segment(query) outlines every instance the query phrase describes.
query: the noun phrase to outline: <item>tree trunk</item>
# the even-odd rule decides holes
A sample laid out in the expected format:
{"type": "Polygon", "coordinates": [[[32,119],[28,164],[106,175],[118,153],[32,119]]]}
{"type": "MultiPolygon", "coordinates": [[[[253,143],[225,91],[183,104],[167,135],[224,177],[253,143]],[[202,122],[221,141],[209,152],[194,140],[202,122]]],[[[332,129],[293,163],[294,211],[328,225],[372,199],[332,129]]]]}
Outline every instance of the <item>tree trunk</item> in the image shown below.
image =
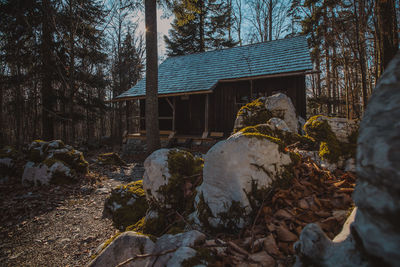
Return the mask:
{"type": "Polygon", "coordinates": [[[398,39],[397,24],[395,5],[393,0],[376,0],[376,11],[378,28],[375,30],[379,33],[380,49],[379,76],[381,75],[386,67],[390,61],[395,55],[398,49],[398,45],[399,41],[398,39]]]}
{"type": "Polygon", "coordinates": [[[273,9],[273,5],[272,0],[269,0],[268,14],[269,18],[269,34],[268,32],[269,37],[269,41],[273,40],[272,39],[272,25],[273,21],[272,17],[273,9]]]}
{"type": "Polygon", "coordinates": [[[42,5],[42,52],[42,88],[41,92],[42,104],[42,138],[46,140],[50,140],[54,139],[54,120],[52,114],[53,110],[54,96],[52,86],[52,75],[51,75],[53,67],[51,63],[52,35],[50,27],[51,27],[51,9],[49,0],[43,0],[42,5]]]}
{"type": "Polygon", "coordinates": [[[145,15],[146,37],[146,106],[145,104],[146,112],[146,129],[147,153],[149,154],[156,150],[160,147],[159,131],[158,108],[158,71],[157,30],[156,4],[156,0],[145,0],[145,15]]]}
{"type": "MultiPolygon", "coordinates": [[[[205,50],[205,26],[204,9],[204,1],[202,0],[199,1],[200,9],[200,23],[199,27],[200,43],[200,52],[204,52],[205,50]]],[[[146,47],[147,45],[147,40],[146,41],[146,47]]],[[[147,39],[147,35],[146,38],[147,39]]],[[[147,54],[146,55],[147,57],[147,54]]]]}

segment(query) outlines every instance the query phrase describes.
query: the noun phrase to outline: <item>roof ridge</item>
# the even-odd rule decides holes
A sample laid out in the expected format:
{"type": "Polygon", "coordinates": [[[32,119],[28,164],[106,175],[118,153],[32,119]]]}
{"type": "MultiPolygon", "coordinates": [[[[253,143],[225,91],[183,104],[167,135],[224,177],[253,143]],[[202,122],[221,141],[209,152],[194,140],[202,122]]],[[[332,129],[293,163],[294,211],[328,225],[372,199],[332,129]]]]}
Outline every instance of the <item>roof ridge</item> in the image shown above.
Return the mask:
{"type": "Polygon", "coordinates": [[[237,46],[226,48],[215,48],[217,49],[201,52],[197,52],[189,54],[183,55],[172,56],[165,59],[160,65],[164,63],[166,61],[170,59],[174,59],[187,56],[202,54],[214,52],[224,51],[232,49],[235,49],[247,47],[254,46],[262,44],[267,44],[272,43],[277,41],[281,41],[285,40],[285,41],[289,39],[293,39],[301,37],[306,37],[306,35],[302,34],[300,35],[295,36],[279,39],[277,39],[269,41],[255,43],[243,45],[241,46],[237,46]]]}

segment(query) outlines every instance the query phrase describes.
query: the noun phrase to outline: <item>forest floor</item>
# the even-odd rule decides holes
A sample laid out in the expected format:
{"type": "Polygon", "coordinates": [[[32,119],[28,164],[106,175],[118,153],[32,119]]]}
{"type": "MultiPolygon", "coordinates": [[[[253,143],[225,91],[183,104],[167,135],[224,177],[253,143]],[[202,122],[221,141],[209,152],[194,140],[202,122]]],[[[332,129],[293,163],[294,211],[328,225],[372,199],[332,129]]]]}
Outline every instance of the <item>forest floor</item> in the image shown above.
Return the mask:
{"type": "Polygon", "coordinates": [[[0,266],[84,266],[88,264],[92,256],[103,242],[115,234],[117,230],[113,225],[111,218],[103,213],[105,199],[110,195],[111,189],[118,185],[127,183],[135,179],[134,173],[125,175],[128,170],[135,169],[136,165],[140,168],[140,164],[130,162],[127,168],[113,167],[101,167],[95,164],[91,164],[90,173],[83,178],[80,183],[68,186],[24,187],[18,182],[0,185],[0,266]]]}

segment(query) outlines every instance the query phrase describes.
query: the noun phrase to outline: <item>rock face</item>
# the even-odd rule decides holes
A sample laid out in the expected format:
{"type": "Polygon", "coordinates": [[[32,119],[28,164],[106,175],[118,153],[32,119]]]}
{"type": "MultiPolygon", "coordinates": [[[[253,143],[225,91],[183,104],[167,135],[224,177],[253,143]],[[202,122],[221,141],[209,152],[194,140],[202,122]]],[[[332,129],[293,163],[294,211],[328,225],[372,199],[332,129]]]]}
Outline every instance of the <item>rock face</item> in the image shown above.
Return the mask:
{"type": "Polygon", "coordinates": [[[88,170],[88,162],[83,157],[82,153],[65,144],[60,140],[55,140],[50,142],[46,142],[41,140],[36,140],[31,143],[28,149],[28,157],[30,161],[27,162],[24,168],[24,172],[22,176],[22,183],[26,185],[45,185],[50,183],[59,184],[76,182],[76,174],[79,173],[85,174],[88,170]]]}
{"type": "MultiPolygon", "coordinates": [[[[126,260],[136,255],[139,255],[151,253],[154,249],[154,243],[149,237],[133,232],[124,232],[119,236],[92,261],[89,265],[91,267],[103,267],[116,266],[126,260]]],[[[150,260],[150,258],[145,258],[141,259],[136,259],[123,266],[135,267],[139,267],[146,266],[150,260]]]]}
{"type": "Polygon", "coordinates": [[[281,152],[278,144],[261,135],[253,134],[247,135],[240,132],[227,139],[218,143],[208,151],[205,157],[205,163],[203,173],[203,182],[197,189],[197,195],[195,200],[198,216],[202,217],[202,213],[204,213],[204,202],[207,204],[213,218],[209,218],[209,222],[212,226],[216,227],[221,224],[225,224],[222,214],[232,212],[232,214],[227,215],[232,217],[235,212],[242,215],[242,219],[236,220],[236,224],[239,228],[246,214],[251,211],[251,206],[247,194],[254,190],[254,184],[258,189],[267,188],[276,180],[281,178],[286,170],[284,167],[292,163],[289,154],[281,152]],[[244,209],[242,214],[240,208],[244,209]]]}
{"type": "Polygon", "coordinates": [[[322,266],[397,266],[400,261],[400,225],[399,221],[400,207],[400,110],[400,53],[398,53],[381,77],[372,95],[362,120],[359,132],[357,154],[357,172],[359,177],[353,197],[358,209],[346,239],[342,234],[333,245],[330,240],[326,238],[319,227],[315,225],[307,226],[303,231],[299,241],[296,245],[296,250],[299,256],[298,266],[306,262],[322,266]],[[329,258],[338,260],[333,263],[329,258]]]}
{"type": "Polygon", "coordinates": [[[282,93],[278,93],[269,97],[267,97],[265,102],[265,106],[271,113],[273,117],[277,117],[282,119],[286,122],[291,132],[296,133],[298,132],[298,120],[296,115],[296,111],[289,97],[282,93]]]}
{"type": "Polygon", "coordinates": [[[9,146],[6,146],[1,149],[0,150],[0,184],[7,181],[8,180],[10,176],[16,175],[17,171],[17,169],[16,164],[19,157],[19,153],[13,148],[9,146]]]}
{"type": "Polygon", "coordinates": [[[113,189],[110,196],[105,203],[105,209],[111,213],[115,226],[123,231],[127,226],[134,224],[147,214],[146,213],[148,206],[143,188],[143,181],[141,180],[139,181],[133,182],[126,185],[121,185],[113,189]]]}

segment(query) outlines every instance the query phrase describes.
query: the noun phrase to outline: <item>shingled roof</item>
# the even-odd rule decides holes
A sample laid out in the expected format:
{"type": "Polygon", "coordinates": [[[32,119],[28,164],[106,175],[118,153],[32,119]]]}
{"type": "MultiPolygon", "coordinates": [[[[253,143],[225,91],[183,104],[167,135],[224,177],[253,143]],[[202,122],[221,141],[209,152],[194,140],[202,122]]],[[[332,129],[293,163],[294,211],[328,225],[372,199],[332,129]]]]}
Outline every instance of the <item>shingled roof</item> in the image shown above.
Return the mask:
{"type": "MultiPolygon", "coordinates": [[[[294,37],[254,44],[244,46],[174,57],[166,59],[159,67],[159,72],[158,91],[159,95],[200,93],[202,91],[209,91],[214,89],[219,81],[225,80],[267,76],[277,74],[312,70],[312,65],[309,50],[305,36],[294,37]]],[[[132,88],[115,98],[115,100],[120,100],[133,98],[137,98],[145,96],[145,77],[132,88]]]]}

